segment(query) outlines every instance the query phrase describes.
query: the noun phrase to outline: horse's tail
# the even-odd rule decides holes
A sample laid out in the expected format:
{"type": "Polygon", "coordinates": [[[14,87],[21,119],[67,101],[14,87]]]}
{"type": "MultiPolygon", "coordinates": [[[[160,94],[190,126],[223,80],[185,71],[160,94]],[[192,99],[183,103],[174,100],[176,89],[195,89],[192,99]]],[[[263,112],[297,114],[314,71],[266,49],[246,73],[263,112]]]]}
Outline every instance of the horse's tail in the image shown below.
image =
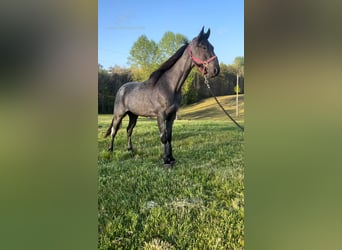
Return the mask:
{"type": "Polygon", "coordinates": [[[111,130],[113,126],[113,123],[114,117],[111,122],[110,127],[108,128],[104,137],[106,138],[107,137],[111,134],[111,130]]]}

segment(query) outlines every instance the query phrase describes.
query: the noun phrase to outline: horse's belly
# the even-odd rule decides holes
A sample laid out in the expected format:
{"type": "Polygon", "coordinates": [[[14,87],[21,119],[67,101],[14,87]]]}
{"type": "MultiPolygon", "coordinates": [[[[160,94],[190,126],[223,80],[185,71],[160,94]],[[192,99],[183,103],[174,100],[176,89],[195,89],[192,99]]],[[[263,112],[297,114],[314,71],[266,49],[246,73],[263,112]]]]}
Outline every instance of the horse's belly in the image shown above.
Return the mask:
{"type": "Polygon", "coordinates": [[[156,116],[155,106],[152,101],[149,93],[143,93],[146,91],[132,91],[125,99],[125,105],[129,111],[137,115],[144,116],[156,116]]]}
{"type": "Polygon", "coordinates": [[[145,116],[149,117],[152,116],[156,116],[156,113],[154,109],[148,105],[144,105],[147,103],[140,103],[142,104],[134,103],[130,103],[128,106],[128,110],[133,113],[140,116],[145,116]]]}

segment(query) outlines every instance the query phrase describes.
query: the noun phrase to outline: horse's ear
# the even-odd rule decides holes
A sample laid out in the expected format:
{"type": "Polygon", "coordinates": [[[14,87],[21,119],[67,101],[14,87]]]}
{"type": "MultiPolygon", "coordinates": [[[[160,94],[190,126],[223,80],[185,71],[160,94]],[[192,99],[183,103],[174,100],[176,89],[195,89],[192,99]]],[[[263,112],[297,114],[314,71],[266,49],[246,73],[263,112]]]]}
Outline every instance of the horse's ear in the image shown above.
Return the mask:
{"type": "Polygon", "coordinates": [[[203,39],[204,31],[204,26],[203,26],[198,36],[197,37],[197,41],[199,41],[203,39]]]}
{"type": "Polygon", "coordinates": [[[203,35],[203,39],[204,37],[207,41],[210,35],[210,27],[207,32],[203,35]]]}

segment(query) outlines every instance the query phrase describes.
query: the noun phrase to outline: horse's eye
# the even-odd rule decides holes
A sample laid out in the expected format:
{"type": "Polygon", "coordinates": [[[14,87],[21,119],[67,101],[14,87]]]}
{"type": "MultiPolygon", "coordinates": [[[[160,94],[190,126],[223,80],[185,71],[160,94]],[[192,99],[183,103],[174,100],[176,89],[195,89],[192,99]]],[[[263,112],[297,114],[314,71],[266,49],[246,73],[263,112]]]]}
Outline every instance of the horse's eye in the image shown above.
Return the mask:
{"type": "Polygon", "coordinates": [[[203,45],[205,46],[202,46],[203,51],[204,50],[207,50],[207,46],[203,45]]]}

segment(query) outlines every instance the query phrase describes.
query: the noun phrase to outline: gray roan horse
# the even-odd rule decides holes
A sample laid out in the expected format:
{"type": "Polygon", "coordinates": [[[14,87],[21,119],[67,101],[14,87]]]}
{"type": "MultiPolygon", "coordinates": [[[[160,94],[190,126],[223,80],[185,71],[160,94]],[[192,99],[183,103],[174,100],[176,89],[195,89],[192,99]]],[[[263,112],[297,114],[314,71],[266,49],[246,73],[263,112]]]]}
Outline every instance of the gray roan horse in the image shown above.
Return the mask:
{"type": "Polygon", "coordinates": [[[214,77],[218,75],[220,70],[218,60],[213,51],[213,47],[208,41],[210,33],[210,29],[205,33],[203,27],[199,35],[190,42],[181,47],[177,52],[166,61],[155,71],[150,75],[149,79],[143,82],[128,82],[121,86],[117,93],[114,106],[114,116],[111,124],[106,133],[105,137],[111,134],[111,141],[108,150],[113,152],[113,145],[114,139],[121,124],[122,119],[128,114],[129,116],[129,123],[127,128],[128,150],[133,151],[131,139],[132,132],[136,124],[138,116],[157,117],[158,125],[160,133],[160,138],[163,145],[164,153],[163,159],[165,165],[171,165],[175,163],[175,159],[172,154],[172,129],[176,114],[181,102],[181,89],[192,68],[195,66],[199,69],[203,76],[210,77],[214,77]]]}

